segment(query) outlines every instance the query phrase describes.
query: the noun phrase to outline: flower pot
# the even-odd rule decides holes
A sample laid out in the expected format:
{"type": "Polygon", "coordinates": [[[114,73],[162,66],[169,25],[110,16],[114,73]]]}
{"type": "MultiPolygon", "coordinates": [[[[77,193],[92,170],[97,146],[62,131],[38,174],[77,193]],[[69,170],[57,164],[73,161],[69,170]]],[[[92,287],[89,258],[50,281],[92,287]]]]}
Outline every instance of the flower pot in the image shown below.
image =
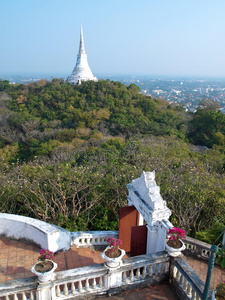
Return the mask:
{"type": "Polygon", "coordinates": [[[106,264],[108,267],[115,268],[119,266],[121,262],[122,258],[125,254],[125,251],[123,249],[119,249],[120,251],[120,255],[118,257],[114,257],[112,258],[107,256],[105,252],[109,249],[111,248],[109,247],[107,247],[101,254],[102,258],[106,260],[106,264]]]}
{"type": "Polygon", "coordinates": [[[217,288],[213,290],[212,296],[212,300],[220,300],[225,299],[224,287],[220,288],[222,287],[218,288],[218,291],[217,288]],[[216,295],[217,294],[219,295],[216,295]]]}
{"type": "Polygon", "coordinates": [[[43,263],[42,261],[38,261],[34,266],[32,266],[31,270],[34,274],[38,276],[39,281],[43,282],[47,282],[51,280],[53,272],[54,272],[57,267],[57,264],[54,262],[50,260],[46,260],[46,261],[49,262],[47,263],[52,265],[52,267],[51,269],[47,271],[43,271],[43,272],[39,270],[37,270],[40,264],[44,264],[43,263]]]}
{"type": "Polygon", "coordinates": [[[212,295],[212,300],[216,300],[215,293],[216,293],[216,289],[214,289],[212,295]]]}
{"type": "Polygon", "coordinates": [[[181,255],[181,251],[182,251],[186,248],[182,240],[178,240],[181,242],[181,247],[177,248],[172,247],[167,244],[167,241],[170,241],[168,240],[166,240],[165,247],[169,255],[173,257],[177,257],[177,256],[181,255]]]}

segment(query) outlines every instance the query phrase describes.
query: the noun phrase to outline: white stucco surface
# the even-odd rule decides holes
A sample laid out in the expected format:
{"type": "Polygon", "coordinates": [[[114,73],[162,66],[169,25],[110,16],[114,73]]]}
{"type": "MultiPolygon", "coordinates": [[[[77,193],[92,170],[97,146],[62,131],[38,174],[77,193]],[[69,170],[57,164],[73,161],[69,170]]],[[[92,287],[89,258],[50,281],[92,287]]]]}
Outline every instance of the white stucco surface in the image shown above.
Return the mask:
{"type": "Polygon", "coordinates": [[[97,77],[94,76],[89,66],[87,58],[87,55],[85,51],[84,43],[82,26],[81,25],[80,43],[79,52],[78,52],[76,64],[72,73],[68,78],[67,81],[73,84],[81,84],[82,81],[86,81],[90,80],[94,81],[98,81],[97,77]]]}
{"type": "Polygon", "coordinates": [[[139,178],[132,180],[131,183],[127,185],[129,193],[128,198],[128,205],[134,205],[140,213],[142,217],[146,222],[148,231],[147,236],[147,245],[146,254],[152,254],[161,251],[165,250],[165,241],[168,228],[167,229],[166,225],[173,225],[169,222],[169,218],[171,214],[170,210],[167,206],[166,202],[160,194],[160,187],[156,185],[155,178],[155,171],[151,172],[143,172],[139,178]]]}
{"type": "Polygon", "coordinates": [[[27,240],[33,242],[38,245],[42,248],[47,249],[51,251],[56,252],[63,249],[66,250],[70,249],[71,241],[70,232],[63,230],[45,222],[31,218],[12,214],[0,213],[0,235],[17,239],[22,239],[27,240]]]}

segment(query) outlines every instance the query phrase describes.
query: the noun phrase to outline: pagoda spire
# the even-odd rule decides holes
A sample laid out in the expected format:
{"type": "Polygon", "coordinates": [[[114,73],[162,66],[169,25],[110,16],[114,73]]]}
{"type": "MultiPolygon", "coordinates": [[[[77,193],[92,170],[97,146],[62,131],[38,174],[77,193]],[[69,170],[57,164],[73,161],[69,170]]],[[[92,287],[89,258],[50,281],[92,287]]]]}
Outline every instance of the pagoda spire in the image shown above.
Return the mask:
{"type": "Polygon", "coordinates": [[[88,64],[87,55],[85,51],[83,33],[82,25],[81,23],[80,40],[79,51],[77,55],[77,59],[76,64],[72,73],[71,76],[68,77],[67,81],[73,84],[81,84],[82,81],[87,81],[89,80],[98,81],[97,77],[94,76],[88,64]]]}
{"type": "Polygon", "coordinates": [[[82,24],[81,24],[80,39],[80,40],[79,54],[85,54],[85,49],[84,44],[83,33],[82,24]]]}

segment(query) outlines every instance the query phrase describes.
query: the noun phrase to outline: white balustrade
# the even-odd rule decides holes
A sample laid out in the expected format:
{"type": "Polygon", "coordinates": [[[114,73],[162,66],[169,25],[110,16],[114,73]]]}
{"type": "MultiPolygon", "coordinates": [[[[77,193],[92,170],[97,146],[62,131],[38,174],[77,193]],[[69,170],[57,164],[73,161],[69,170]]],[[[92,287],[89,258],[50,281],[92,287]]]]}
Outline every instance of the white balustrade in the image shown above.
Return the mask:
{"type": "Polygon", "coordinates": [[[70,295],[78,296],[82,294],[89,294],[93,292],[100,292],[105,289],[103,289],[103,276],[98,276],[100,277],[93,277],[89,278],[89,277],[83,280],[79,280],[69,281],[65,283],[61,284],[57,284],[55,287],[56,291],[56,299],[68,299],[72,296],[70,295]]]}
{"type": "Polygon", "coordinates": [[[186,247],[186,249],[192,252],[194,252],[196,249],[196,245],[191,244],[187,242],[186,243],[184,239],[184,243],[186,247]]]}
{"type": "Polygon", "coordinates": [[[209,258],[211,253],[211,251],[207,249],[203,249],[201,253],[201,256],[205,258],[209,258]]]}
{"type": "Polygon", "coordinates": [[[80,247],[85,247],[94,246],[107,245],[107,241],[106,241],[109,237],[118,239],[119,235],[118,231],[89,231],[85,232],[75,232],[71,233],[71,236],[72,240],[71,245],[75,245],[79,248],[80,247]]]}
{"type": "Polygon", "coordinates": [[[139,262],[139,267],[135,269],[135,263],[131,263],[132,268],[131,269],[127,269],[128,266],[126,266],[126,271],[125,269],[122,273],[122,285],[131,284],[138,281],[145,280],[146,278],[158,276],[158,275],[167,273],[169,269],[169,263],[168,261],[162,262],[157,262],[157,261],[150,264],[145,261],[142,265],[139,262]]]}
{"type": "Polygon", "coordinates": [[[190,252],[195,256],[198,258],[201,257],[208,260],[210,256],[211,250],[211,245],[193,238],[189,237],[186,237],[186,238],[184,241],[186,248],[186,250],[184,251],[190,252]]]}
{"type": "Polygon", "coordinates": [[[142,282],[147,285],[154,279],[159,282],[169,276],[169,267],[171,266],[170,278],[183,290],[187,297],[186,299],[200,300],[201,291],[199,289],[195,277],[191,277],[191,267],[181,258],[172,260],[172,265],[170,256],[165,252],[160,252],[153,255],[142,255],[124,259],[122,264],[117,268],[109,268],[104,264],[100,264],[53,273],[52,281],[48,282],[43,285],[38,283],[37,278],[32,278],[14,281],[10,283],[0,283],[0,300],[63,300],[79,298],[85,298],[96,295],[106,294],[109,289],[141,284],[142,282]]]}
{"type": "Polygon", "coordinates": [[[34,300],[38,299],[36,297],[36,292],[34,291],[28,291],[12,292],[12,291],[9,293],[4,295],[0,295],[0,300],[34,300]]]}
{"type": "Polygon", "coordinates": [[[172,268],[173,268],[172,273],[172,275],[175,280],[179,285],[180,287],[185,293],[189,299],[196,300],[200,300],[201,298],[198,294],[194,287],[191,284],[187,279],[180,271],[177,267],[173,265],[172,268]]]}

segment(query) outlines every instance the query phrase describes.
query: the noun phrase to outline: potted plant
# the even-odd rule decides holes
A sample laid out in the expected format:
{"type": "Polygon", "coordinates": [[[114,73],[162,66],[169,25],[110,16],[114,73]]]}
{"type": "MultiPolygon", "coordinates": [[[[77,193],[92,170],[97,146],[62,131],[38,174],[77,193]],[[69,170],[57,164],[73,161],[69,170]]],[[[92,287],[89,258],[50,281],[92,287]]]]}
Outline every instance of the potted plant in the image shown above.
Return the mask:
{"type": "Polygon", "coordinates": [[[222,282],[218,284],[216,288],[213,292],[212,300],[213,299],[220,300],[224,300],[225,298],[225,280],[222,284],[222,282]]]}
{"type": "Polygon", "coordinates": [[[112,238],[108,238],[107,240],[108,246],[102,253],[101,255],[104,260],[105,258],[107,266],[112,267],[118,267],[120,264],[122,258],[125,254],[125,250],[118,248],[122,245],[122,241],[118,239],[112,238]]]}
{"type": "Polygon", "coordinates": [[[51,280],[52,274],[57,267],[57,264],[54,262],[52,260],[54,256],[53,252],[46,249],[40,249],[40,256],[38,257],[38,261],[31,269],[32,272],[38,276],[39,281],[44,282],[51,280]]]}
{"type": "Polygon", "coordinates": [[[168,232],[168,238],[166,241],[165,247],[167,251],[171,256],[175,257],[180,255],[181,253],[185,248],[185,246],[183,242],[183,239],[185,239],[185,231],[179,228],[173,227],[174,228],[170,228],[168,232]]]}

